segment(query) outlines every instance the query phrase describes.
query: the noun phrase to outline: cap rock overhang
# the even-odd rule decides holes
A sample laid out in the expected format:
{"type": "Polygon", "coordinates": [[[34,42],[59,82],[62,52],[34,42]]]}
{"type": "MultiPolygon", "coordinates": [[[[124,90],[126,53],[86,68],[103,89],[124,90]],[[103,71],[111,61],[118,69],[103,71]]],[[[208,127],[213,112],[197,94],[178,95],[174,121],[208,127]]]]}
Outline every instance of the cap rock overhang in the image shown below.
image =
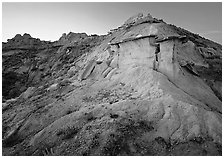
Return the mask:
{"type": "Polygon", "coordinates": [[[116,45],[121,43],[125,43],[125,42],[137,40],[147,38],[154,37],[155,39],[156,35],[146,35],[148,36],[143,36],[137,37],[127,38],[121,41],[110,43],[107,44],[112,45],[116,45]]]}
{"type": "Polygon", "coordinates": [[[178,39],[182,41],[188,40],[187,36],[168,36],[164,38],[158,38],[156,39],[156,43],[159,43],[170,40],[178,39]]]}

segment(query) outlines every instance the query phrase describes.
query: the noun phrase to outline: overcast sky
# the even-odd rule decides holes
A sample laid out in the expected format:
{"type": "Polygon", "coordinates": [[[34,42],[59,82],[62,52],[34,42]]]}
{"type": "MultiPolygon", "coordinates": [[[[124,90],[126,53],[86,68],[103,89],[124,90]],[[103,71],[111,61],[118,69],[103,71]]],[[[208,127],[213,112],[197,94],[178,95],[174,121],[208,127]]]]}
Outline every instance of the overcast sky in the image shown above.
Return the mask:
{"type": "Polygon", "coordinates": [[[213,3],[209,2],[204,3],[200,2],[199,3],[189,2],[184,3],[180,2],[179,3],[169,2],[143,2],[139,3],[135,2],[118,2],[114,3],[102,2],[93,3],[87,2],[83,3],[73,2],[61,3],[57,2],[53,3],[35,2],[30,3],[24,2],[17,3],[13,2],[4,2],[2,5],[2,35],[3,41],[12,38],[17,34],[29,33],[32,37],[39,38],[42,40],[49,40],[53,41],[58,40],[62,33],[75,32],[85,32],[88,34],[106,34],[109,30],[120,26],[130,17],[140,12],[145,13],[149,13],[154,17],[163,19],[164,21],[186,29],[194,33],[197,33],[216,42],[221,43],[222,37],[222,6],[221,2],[217,2],[213,3]]]}

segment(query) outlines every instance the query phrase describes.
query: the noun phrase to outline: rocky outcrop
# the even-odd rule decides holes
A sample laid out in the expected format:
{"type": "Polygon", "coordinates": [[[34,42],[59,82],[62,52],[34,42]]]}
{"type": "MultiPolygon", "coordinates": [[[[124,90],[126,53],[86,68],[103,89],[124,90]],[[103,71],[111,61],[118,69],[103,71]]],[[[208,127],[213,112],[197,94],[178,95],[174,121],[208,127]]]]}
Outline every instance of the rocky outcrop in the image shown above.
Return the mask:
{"type": "Polygon", "coordinates": [[[84,43],[93,44],[92,42],[97,41],[95,40],[99,40],[100,37],[97,35],[88,35],[85,33],[79,33],[69,32],[68,34],[64,33],[62,35],[59,39],[59,40],[54,42],[53,45],[56,46],[64,46],[62,45],[69,47],[67,46],[71,46],[74,47],[75,45],[84,43]]]}
{"type": "Polygon", "coordinates": [[[9,99],[8,94],[12,89],[16,91],[24,86],[21,96],[11,101],[7,99],[3,105],[3,155],[46,155],[50,156],[63,155],[79,156],[84,155],[104,156],[145,155],[211,155],[222,155],[222,136],[221,69],[221,46],[189,32],[165,23],[148,15],[139,14],[127,20],[124,25],[112,31],[107,36],[86,36],[86,34],[76,34],[72,33],[66,34],[46,49],[28,53],[24,50],[8,50],[3,57],[3,81],[7,86],[3,87],[4,98],[9,99]],[[17,75],[26,76],[23,82],[17,75]]]}
{"type": "Polygon", "coordinates": [[[137,25],[144,23],[159,23],[164,21],[162,21],[152,17],[149,12],[147,15],[143,15],[143,13],[139,13],[131,17],[125,22],[123,26],[127,27],[127,28],[132,26],[137,25]]]}
{"type": "MultiPolygon", "coordinates": [[[[77,34],[69,33],[65,39],[62,38],[58,41],[64,43],[61,45],[56,45],[55,42],[47,43],[38,39],[33,38],[28,34],[20,35],[16,35],[15,38],[8,40],[9,42],[3,45],[3,56],[2,54],[3,62],[3,94],[4,98],[8,99],[12,98],[17,97],[29,87],[39,86],[47,83],[54,78],[56,78],[62,74],[66,74],[70,67],[70,66],[75,66],[74,63],[80,56],[89,51],[101,40],[96,36],[83,40],[79,39],[84,38],[88,35],[84,34],[77,34]],[[72,45],[67,44],[66,40],[73,41],[72,45]]],[[[78,75],[77,71],[76,73],[70,76],[78,75]]],[[[81,68],[77,68],[78,71],[81,68]]]]}
{"type": "MultiPolygon", "coordinates": [[[[210,68],[205,56],[201,55],[199,47],[186,36],[177,35],[176,33],[170,36],[170,32],[165,36],[160,33],[158,28],[156,33],[148,36],[142,36],[139,32],[134,32],[138,36],[127,36],[132,33],[123,34],[121,39],[113,39],[114,42],[107,43],[111,45],[97,57],[99,61],[108,63],[108,67],[104,72],[103,78],[105,78],[112,69],[111,63],[118,73],[113,75],[109,79],[112,83],[120,82],[136,90],[140,98],[146,98],[150,100],[161,99],[164,105],[166,105],[170,102],[162,96],[170,96],[172,101],[171,105],[184,104],[177,109],[184,112],[182,115],[179,111],[171,116],[169,110],[168,122],[165,122],[155,127],[158,132],[156,135],[168,141],[172,141],[185,142],[196,137],[210,137],[215,141],[221,143],[221,119],[220,121],[222,110],[220,97],[211,85],[207,84],[204,79],[198,71],[198,68],[206,69],[210,68]],[[197,108],[196,112],[202,110],[206,115],[205,117],[209,116],[212,123],[202,120],[198,116],[203,117],[202,114],[194,114],[188,110],[184,109],[187,107],[197,108]],[[196,118],[193,122],[183,121],[181,116],[196,118]],[[189,124],[196,124],[189,128],[184,127],[185,125],[189,126],[189,124]],[[152,71],[156,71],[160,74],[153,73],[147,74],[152,71]],[[185,131],[190,135],[184,136],[185,131]],[[143,81],[140,80],[143,76],[145,77],[143,81]],[[155,81],[155,83],[149,83],[149,81],[155,81]],[[219,122],[215,125],[214,122],[219,122]],[[173,133],[170,136],[169,133],[173,133]],[[184,114],[185,112],[189,114],[184,114]],[[212,127],[211,124],[215,126],[212,127]]],[[[89,69],[88,77],[97,70],[89,69]]],[[[130,19],[129,21],[138,19],[142,16],[138,16],[130,19]]],[[[167,114],[160,114],[165,115],[159,122],[164,122],[162,121],[167,114]]],[[[214,56],[218,53],[210,53],[214,56]]],[[[154,121],[151,118],[147,121],[154,121]]],[[[151,132],[150,136],[153,140],[152,134],[151,132]]],[[[155,114],[158,118],[158,113],[155,114]]]]}
{"type": "Polygon", "coordinates": [[[2,47],[3,53],[4,55],[8,55],[4,53],[6,51],[16,49],[22,49],[20,50],[29,49],[44,49],[48,47],[51,43],[52,42],[44,41],[39,40],[41,39],[30,37],[32,36],[26,33],[22,36],[23,35],[18,34],[13,38],[8,40],[7,43],[3,43],[2,47]]]}
{"type": "Polygon", "coordinates": [[[85,33],[77,33],[69,32],[67,35],[65,32],[62,36],[62,38],[61,36],[58,42],[57,40],[57,43],[63,45],[68,44],[73,42],[77,42],[82,40],[88,37],[89,36],[85,33]]]}
{"type": "Polygon", "coordinates": [[[134,23],[140,19],[143,18],[143,14],[142,13],[138,13],[138,14],[131,17],[124,23],[124,25],[128,25],[129,24],[134,23]]]}

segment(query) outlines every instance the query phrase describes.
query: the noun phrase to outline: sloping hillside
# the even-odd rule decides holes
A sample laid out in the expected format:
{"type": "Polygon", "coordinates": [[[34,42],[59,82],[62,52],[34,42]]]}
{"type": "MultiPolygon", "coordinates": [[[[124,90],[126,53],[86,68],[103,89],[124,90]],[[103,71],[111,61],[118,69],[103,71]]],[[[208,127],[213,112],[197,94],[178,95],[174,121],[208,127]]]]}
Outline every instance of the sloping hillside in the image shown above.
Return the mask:
{"type": "Polygon", "coordinates": [[[222,84],[221,75],[222,54],[221,45],[155,18],[150,15],[139,14],[130,18],[121,27],[111,30],[107,35],[101,36],[94,35],[89,36],[84,33],[75,33],[63,34],[59,41],[47,42],[36,40],[27,35],[18,35],[7,43],[3,44],[3,109],[3,155],[31,155],[35,156],[44,155],[52,156],[105,155],[140,155],[222,155],[222,93],[221,88],[222,84]]]}

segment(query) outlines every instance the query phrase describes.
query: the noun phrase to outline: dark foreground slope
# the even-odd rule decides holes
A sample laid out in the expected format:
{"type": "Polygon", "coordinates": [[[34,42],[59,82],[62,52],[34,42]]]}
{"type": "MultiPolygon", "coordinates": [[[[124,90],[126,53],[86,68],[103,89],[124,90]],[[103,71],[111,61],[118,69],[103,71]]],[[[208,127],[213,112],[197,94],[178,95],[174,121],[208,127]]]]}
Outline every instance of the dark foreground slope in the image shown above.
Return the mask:
{"type": "Polygon", "coordinates": [[[221,155],[222,143],[222,125],[221,120],[222,112],[221,101],[222,97],[221,86],[221,63],[222,54],[221,45],[208,40],[177,27],[167,24],[161,20],[140,14],[129,19],[120,27],[110,31],[108,35],[102,36],[70,33],[61,37],[59,41],[53,42],[46,42],[35,39],[26,34],[22,36],[17,35],[14,39],[3,45],[3,110],[2,122],[3,144],[3,155],[133,155],[221,155]]]}

